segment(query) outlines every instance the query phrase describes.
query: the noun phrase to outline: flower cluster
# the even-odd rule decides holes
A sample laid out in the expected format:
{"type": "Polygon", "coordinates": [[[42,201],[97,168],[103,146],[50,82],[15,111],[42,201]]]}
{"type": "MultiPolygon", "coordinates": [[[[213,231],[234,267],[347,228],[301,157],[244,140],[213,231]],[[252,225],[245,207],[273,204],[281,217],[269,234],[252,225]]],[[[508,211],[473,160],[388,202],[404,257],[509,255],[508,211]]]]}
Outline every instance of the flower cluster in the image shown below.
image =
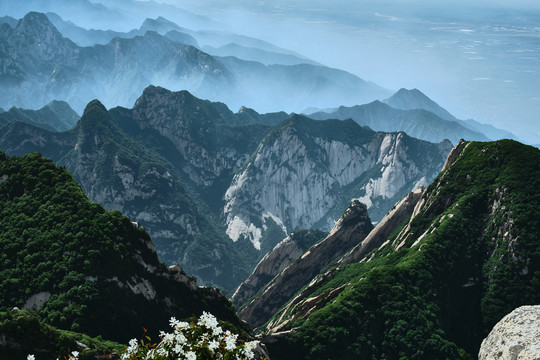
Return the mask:
{"type": "Polygon", "coordinates": [[[153,360],[177,359],[182,360],[204,360],[225,359],[250,360],[254,358],[253,350],[257,347],[258,341],[245,342],[238,339],[238,335],[223,330],[219,325],[215,317],[207,312],[203,312],[198,321],[190,323],[179,321],[174,318],[170,318],[170,324],[173,329],[173,333],[166,333],[162,331],[160,335],[161,341],[155,345],[140,343],[135,339],[130,340],[128,347],[122,355],[121,360],[134,360],[138,359],[153,360]]]}

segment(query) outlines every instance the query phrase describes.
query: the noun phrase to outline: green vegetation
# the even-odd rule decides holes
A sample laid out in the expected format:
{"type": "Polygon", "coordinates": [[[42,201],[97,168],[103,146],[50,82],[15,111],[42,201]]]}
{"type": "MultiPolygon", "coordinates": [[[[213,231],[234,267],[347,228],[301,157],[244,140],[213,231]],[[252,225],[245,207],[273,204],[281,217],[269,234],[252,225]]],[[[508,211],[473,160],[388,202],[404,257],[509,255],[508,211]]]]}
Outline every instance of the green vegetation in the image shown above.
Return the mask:
{"type": "Polygon", "coordinates": [[[0,357],[3,359],[25,359],[28,354],[35,354],[37,359],[63,359],[67,354],[69,350],[75,350],[79,351],[79,360],[94,359],[100,356],[107,359],[110,354],[118,354],[125,350],[126,346],[105,340],[100,336],[93,338],[83,334],[63,330],[59,330],[47,324],[43,323],[35,313],[26,311],[18,311],[14,312],[0,312],[0,336],[5,336],[6,345],[0,347],[0,357]]]}
{"type": "Polygon", "coordinates": [[[66,169],[57,167],[37,153],[11,158],[0,152],[0,311],[8,311],[14,307],[36,308],[39,319],[56,327],[123,342],[140,335],[144,325],[156,336],[158,330],[165,327],[170,316],[187,317],[209,309],[220,318],[241,328],[230,303],[214,289],[196,289],[187,284],[173,280],[165,265],[159,262],[149,235],[140,227],[118,211],[107,212],[99,205],[90,202],[66,169]],[[43,305],[35,301],[38,297],[44,300],[43,305]]]}
{"type": "Polygon", "coordinates": [[[481,341],[496,322],[517,306],[540,302],[540,172],[540,151],[513,141],[500,141],[491,143],[471,143],[454,164],[436,179],[425,196],[427,203],[420,214],[411,221],[409,230],[394,239],[392,249],[402,242],[406,245],[396,251],[376,251],[373,260],[336,269],[312,296],[346,285],[337,298],[309,315],[298,319],[288,326],[297,330],[269,347],[271,356],[282,359],[475,359],[481,341]],[[412,246],[423,233],[424,239],[412,246]]]}

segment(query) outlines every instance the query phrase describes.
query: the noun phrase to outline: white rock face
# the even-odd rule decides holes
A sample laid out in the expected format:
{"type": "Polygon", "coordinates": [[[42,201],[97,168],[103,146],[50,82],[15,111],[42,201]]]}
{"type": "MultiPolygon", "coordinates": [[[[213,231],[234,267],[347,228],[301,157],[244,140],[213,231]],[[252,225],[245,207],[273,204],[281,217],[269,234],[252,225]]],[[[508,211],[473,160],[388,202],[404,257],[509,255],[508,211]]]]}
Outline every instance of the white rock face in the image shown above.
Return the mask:
{"type": "Polygon", "coordinates": [[[262,143],[253,158],[244,169],[235,176],[224,197],[226,202],[224,209],[229,237],[236,242],[243,235],[259,250],[267,219],[264,214],[271,213],[273,218],[287,233],[296,229],[317,228],[330,230],[346,204],[357,198],[369,207],[379,207],[381,202],[394,202],[417,186],[432,180],[439,172],[449,149],[442,151],[435,156],[415,153],[411,154],[403,133],[376,133],[368,143],[356,144],[318,137],[310,137],[291,126],[282,129],[272,142],[262,143]],[[355,190],[351,195],[344,195],[346,188],[353,186],[355,190]],[[433,157],[440,157],[434,165],[433,157]]]}
{"type": "Polygon", "coordinates": [[[51,293],[49,292],[41,292],[31,296],[25,303],[23,307],[24,310],[37,310],[48,301],[51,297],[51,293]]]}
{"type": "Polygon", "coordinates": [[[497,323],[488,336],[482,343],[479,354],[478,360],[490,360],[494,359],[503,360],[540,360],[540,305],[534,306],[523,306],[514,310],[497,323]]]}

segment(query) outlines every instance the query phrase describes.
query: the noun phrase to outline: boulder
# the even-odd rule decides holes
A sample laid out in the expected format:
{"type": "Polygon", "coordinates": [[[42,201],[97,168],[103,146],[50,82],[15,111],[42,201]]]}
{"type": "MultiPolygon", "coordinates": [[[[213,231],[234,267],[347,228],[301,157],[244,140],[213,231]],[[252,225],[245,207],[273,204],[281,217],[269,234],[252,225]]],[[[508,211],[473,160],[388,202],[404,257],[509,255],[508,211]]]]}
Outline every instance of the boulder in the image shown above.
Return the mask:
{"type": "Polygon", "coordinates": [[[523,306],[516,309],[499,321],[492,330],[486,339],[482,341],[478,359],[483,360],[499,359],[500,360],[540,360],[540,304],[533,306],[523,306]]]}

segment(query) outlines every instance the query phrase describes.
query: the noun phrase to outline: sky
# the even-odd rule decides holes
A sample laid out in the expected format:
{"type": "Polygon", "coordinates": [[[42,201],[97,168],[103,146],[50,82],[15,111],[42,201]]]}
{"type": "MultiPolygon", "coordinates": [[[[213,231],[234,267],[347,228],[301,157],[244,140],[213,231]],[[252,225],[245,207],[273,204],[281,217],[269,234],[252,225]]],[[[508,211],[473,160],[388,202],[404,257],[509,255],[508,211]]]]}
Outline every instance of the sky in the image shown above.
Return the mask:
{"type": "Polygon", "coordinates": [[[391,90],[416,87],[460,119],[472,119],[511,131],[524,141],[536,144],[540,143],[540,1],[452,1],[357,1],[335,0],[331,1],[307,0],[286,1],[231,0],[160,0],[177,4],[193,12],[206,15],[225,25],[232,31],[263,39],[285,48],[293,50],[325,65],[348,71],[366,80],[372,81],[391,90]]]}

